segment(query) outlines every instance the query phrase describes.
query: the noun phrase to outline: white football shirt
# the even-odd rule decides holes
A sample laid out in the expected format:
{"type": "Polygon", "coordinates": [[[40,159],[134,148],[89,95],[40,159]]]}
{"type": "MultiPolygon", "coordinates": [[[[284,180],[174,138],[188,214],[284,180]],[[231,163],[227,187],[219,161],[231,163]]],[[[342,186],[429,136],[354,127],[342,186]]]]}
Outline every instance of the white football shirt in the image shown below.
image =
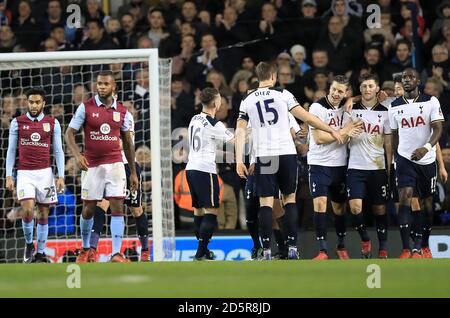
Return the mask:
{"type": "Polygon", "coordinates": [[[227,129],[223,123],[213,118],[207,114],[202,112],[199,114],[192,117],[189,126],[189,155],[186,170],[195,170],[215,174],[217,173],[216,162],[216,152],[217,146],[227,142],[234,138],[234,135],[229,131],[227,129]]]}
{"type": "MultiPolygon", "coordinates": [[[[310,136],[309,151],[307,154],[307,163],[310,165],[316,165],[334,167],[347,166],[347,149],[346,144],[340,144],[336,141],[326,144],[316,144],[312,132],[315,128],[310,125],[310,136]]],[[[336,130],[342,128],[345,123],[344,111],[342,107],[345,101],[342,101],[340,105],[336,108],[328,101],[327,96],[311,104],[309,112],[317,117],[329,126],[336,130]]]]}
{"type": "Polygon", "coordinates": [[[431,123],[438,121],[444,121],[444,119],[438,98],[423,94],[419,94],[416,99],[409,101],[403,96],[396,99],[392,102],[389,111],[389,121],[392,130],[398,130],[399,137],[398,154],[411,161],[418,164],[425,165],[433,163],[436,159],[436,149],[435,145],[420,161],[413,161],[410,159],[413,152],[417,149],[422,147],[428,142],[432,132],[432,128],[431,123]]]}
{"type": "MultiPolygon", "coordinates": [[[[359,136],[351,138],[349,144],[349,156],[348,169],[371,170],[380,170],[385,169],[384,135],[391,134],[388,115],[388,109],[382,105],[378,103],[372,108],[367,108],[361,103],[356,103],[353,108],[351,115],[352,121],[362,121],[364,125],[363,127],[363,131],[359,136]]],[[[346,114],[344,116],[351,116],[346,114]]]]}
{"type": "Polygon", "coordinates": [[[289,111],[295,107],[301,107],[290,91],[274,88],[265,87],[254,90],[241,101],[239,118],[244,119],[251,124],[252,130],[252,134],[256,157],[296,154],[295,146],[290,131],[289,116],[289,111]]]}

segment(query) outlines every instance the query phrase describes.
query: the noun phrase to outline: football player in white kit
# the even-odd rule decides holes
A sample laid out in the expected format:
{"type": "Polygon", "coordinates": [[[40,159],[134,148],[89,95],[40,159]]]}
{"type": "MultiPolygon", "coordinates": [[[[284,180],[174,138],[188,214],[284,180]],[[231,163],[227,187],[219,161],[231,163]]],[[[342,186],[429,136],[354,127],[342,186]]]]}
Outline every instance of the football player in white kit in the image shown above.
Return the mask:
{"type": "Polygon", "coordinates": [[[432,213],[432,196],[436,190],[437,173],[436,168],[436,145],[441,135],[444,118],[437,98],[423,94],[419,94],[418,86],[420,82],[418,74],[416,70],[409,68],[402,72],[402,82],[405,94],[392,102],[389,111],[389,119],[393,136],[393,150],[396,154],[396,173],[400,204],[398,216],[403,249],[400,258],[421,258],[422,238],[423,233],[422,228],[421,213],[411,213],[411,199],[416,188],[421,204],[428,215],[432,213]],[[411,254],[409,248],[409,240],[410,230],[413,236],[414,246],[411,254]],[[408,221],[411,214],[412,222],[408,221]]]}
{"type": "MultiPolygon", "coordinates": [[[[362,133],[349,141],[349,158],[347,176],[347,195],[352,215],[352,223],[362,239],[361,252],[363,258],[371,258],[371,242],[364,224],[364,220],[362,212],[363,200],[367,200],[370,204],[375,215],[376,226],[379,243],[378,258],[387,258],[387,225],[386,204],[388,197],[388,171],[392,158],[391,131],[388,116],[388,109],[378,102],[377,95],[380,90],[378,76],[369,74],[360,78],[361,101],[355,104],[350,116],[354,121],[361,120],[364,124],[362,133]],[[385,152],[388,163],[386,168],[385,159],[385,152]]],[[[349,116],[346,112],[345,116],[349,116]]]]}
{"type": "Polygon", "coordinates": [[[255,171],[256,194],[260,199],[259,219],[260,225],[260,234],[263,246],[263,259],[271,261],[272,212],[274,199],[273,195],[281,190],[285,213],[285,226],[289,250],[288,259],[298,259],[297,246],[297,210],[295,202],[295,195],[297,184],[297,152],[290,131],[288,112],[307,123],[330,134],[330,138],[335,139],[342,143],[342,138],[339,133],[303,109],[292,94],[288,90],[277,89],[273,87],[277,79],[277,71],[275,65],[265,62],[260,62],[256,68],[256,73],[260,86],[241,101],[239,117],[237,123],[236,151],[237,173],[242,178],[246,178],[248,174],[247,168],[243,162],[244,156],[245,134],[247,123],[251,122],[253,139],[255,144],[255,154],[256,158],[255,171]]]}
{"type": "Polygon", "coordinates": [[[206,88],[201,91],[200,98],[203,107],[202,112],[191,119],[188,130],[189,132],[189,151],[188,162],[186,168],[186,174],[192,200],[192,204],[194,209],[194,217],[195,233],[198,239],[198,248],[194,260],[211,260],[214,256],[208,249],[208,244],[217,225],[217,219],[219,204],[219,186],[216,163],[216,149],[218,143],[223,143],[230,142],[234,139],[234,135],[226,129],[223,123],[215,119],[215,115],[221,105],[221,97],[218,91],[213,88],[206,88]]]}

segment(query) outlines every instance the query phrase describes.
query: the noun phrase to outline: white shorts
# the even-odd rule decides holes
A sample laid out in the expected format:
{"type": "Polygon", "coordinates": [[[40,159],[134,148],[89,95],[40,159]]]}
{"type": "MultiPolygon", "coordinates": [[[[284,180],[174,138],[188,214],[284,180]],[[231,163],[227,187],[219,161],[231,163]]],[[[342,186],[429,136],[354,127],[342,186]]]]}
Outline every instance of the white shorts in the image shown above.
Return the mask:
{"type": "Polygon", "coordinates": [[[82,171],[81,177],[82,189],[82,193],[81,198],[86,201],[101,201],[103,198],[108,199],[112,198],[123,199],[126,197],[126,175],[124,165],[121,161],[116,163],[108,164],[103,164],[92,168],[88,168],[88,171],[82,171]]]}
{"type": "Polygon", "coordinates": [[[45,169],[33,170],[17,170],[17,195],[19,201],[30,199],[34,199],[37,203],[44,204],[57,204],[58,202],[54,178],[52,169],[50,167],[45,169]]]}

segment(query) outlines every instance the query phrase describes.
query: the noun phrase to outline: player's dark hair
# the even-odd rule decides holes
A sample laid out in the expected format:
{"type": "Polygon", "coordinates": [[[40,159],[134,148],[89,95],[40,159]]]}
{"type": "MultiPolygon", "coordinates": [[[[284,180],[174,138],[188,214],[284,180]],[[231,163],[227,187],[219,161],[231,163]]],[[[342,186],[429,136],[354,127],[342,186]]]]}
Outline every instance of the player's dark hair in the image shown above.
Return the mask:
{"type": "Polygon", "coordinates": [[[98,71],[97,77],[102,76],[110,76],[114,78],[114,74],[113,73],[111,70],[103,70],[99,72],[98,71]]]}
{"type": "Polygon", "coordinates": [[[416,69],[412,68],[409,67],[409,68],[404,69],[402,73],[402,76],[404,72],[408,71],[412,71],[414,74],[416,78],[420,80],[420,75],[418,71],[416,69]]]}
{"type": "Polygon", "coordinates": [[[266,80],[270,80],[272,75],[277,73],[277,70],[275,64],[267,62],[260,62],[256,67],[255,72],[259,82],[266,80]]]}
{"type": "Polygon", "coordinates": [[[45,97],[46,93],[42,88],[34,87],[35,88],[31,88],[25,92],[27,99],[32,95],[38,95],[42,96],[42,99],[45,100],[45,97]]]}
{"type": "Polygon", "coordinates": [[[219,93],[219,92],[217,89],[208,87],[202,90],[200,94],[200,100],[203,106],[206,107],[212,107],[212,105],[211,105],[214,100],[219,93]]]}
{"type": "Polygon", "coordinates": [[[375,74],[364,74],[359,77],[359,82],[361,85],[364,81],[373,80],[374,80],[377,85],[379,85],[379,77],[375,74]]]}
{"type": "Polygon", "coordinates": [[[348,78],[346,76],[342,75],[338,75],[333,78],[333,81],[339,83],[337,84],[342,84],[347,86],[348,89],[350,87],[350,83],[348,78]]]}

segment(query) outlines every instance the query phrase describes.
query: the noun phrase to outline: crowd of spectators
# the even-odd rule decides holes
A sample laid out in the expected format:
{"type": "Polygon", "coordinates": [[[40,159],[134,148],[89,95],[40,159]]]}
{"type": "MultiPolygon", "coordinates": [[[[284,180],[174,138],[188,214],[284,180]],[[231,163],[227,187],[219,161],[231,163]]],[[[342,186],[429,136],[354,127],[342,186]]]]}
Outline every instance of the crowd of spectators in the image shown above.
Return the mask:
{"type": "MultiPolygon", "coordinates": [[[[393,92],[393,78],[407,67],[415,67],[421,73],[422,90],[439,98],[445,117],[449,115],[450,85],[449,51],[450,47],[450,0],[375,0],[371,1],[339,0],[221,0],[158,0],[128,0],[113,13],[105,12],[100,0],[35,1],[31,0],[0,0],[0,53],[17,52],[158,48],[160,57],[172,59],[171,107],[171,128],[178,131],[178,137],[186,136],[190,118],[199,110],[199,93],[201,88],[209,85],[218,89],[222,96],[222,108],[216,117],[230,128],[235,127],[240,103],[252,82],[256,81],[253,68],[261,60],[273,60],[278,66],[278,85],[292,92],[305,108],[326,94],[329,85],[335,75],[343,74],[350,78],[354,95],[358,94],[358,77],[366,73],[378,74],[382,88],[393,92]],[[81,28],[76,29],[67,24],[66,7],[74,2],[82,8],[81,28]],[[379,4],[380,18],[376,27],[368,27],[371,13],[366,11],[368,4],[379,4]]],[[[77,105],[95,92],[95,73],[102,68],[109,68],[114,72],[118,87],[119,99],[123,101],[136,119],[136,143],[141,152],[139,161],[149,170],[150,156],[148,146],[149,134],[148,70],[144,62],[73,67],[67,66],[15,71],[0,71],[0,104],[1,144],[0,169],[4,169],[4,162],[9,124],[13,117],[24,112],[26,105],[22,89],[34,85],[43,86],[49,95],[47,112],[58,118],[65,128],[77,105]]],[[[242,183],[231,164],[219,164],[219,173],[225,186],[224,197],[226,210],[220,223],[222,228],[233,229],[243,224],[242,183]]],[[[300,177],[298,198],[305,221],[309,213],[308,208],[307,179],[304,172],[300,177]]],[[[182,149],[174,153],[174,178],[183,170],[187,152],[182,149]]],[[[69,155],[67,159],[68,183],[77,186],[78,169],[69,155]]],[[[2,193],[0,209],[0,221],[5,220],[11,206],[2,193]]],[[[448,128],[447,124],[440,144],[447,154],[448,128]]],[[[299,157],[302,171],[306,172],[304,155],[299,157]]],[[[150,198],[151,183],[147,182],[144,188],[150,198]]],[[[441,200],[441,210],[447,210],[447,200],[441,200]]],[[[79,193],[79,189],[69,189],[73,193],[79,193]]],[[[450,164],[450,154],[445,161],[450,164]]]]}

